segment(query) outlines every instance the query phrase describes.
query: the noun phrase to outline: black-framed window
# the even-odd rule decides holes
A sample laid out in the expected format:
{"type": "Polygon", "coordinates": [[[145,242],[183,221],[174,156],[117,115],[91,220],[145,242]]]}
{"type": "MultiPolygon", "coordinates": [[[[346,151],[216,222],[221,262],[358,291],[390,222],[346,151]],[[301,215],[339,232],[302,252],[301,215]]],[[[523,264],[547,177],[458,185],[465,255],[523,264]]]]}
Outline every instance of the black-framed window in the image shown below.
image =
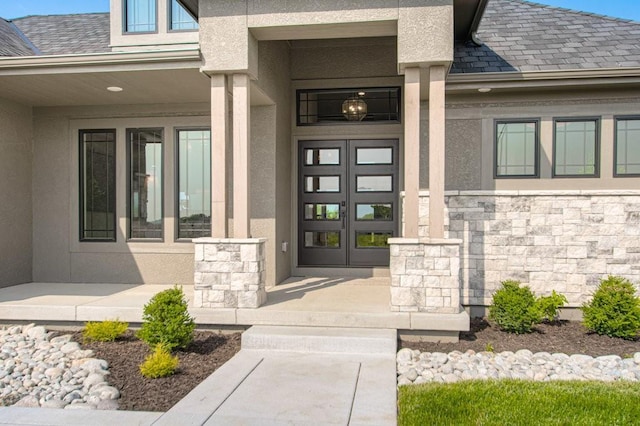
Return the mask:
{"type": "Polygon", "coordinates": [[[157,0],[123,0],[124,10],[124,25],[126,33],[142,33],[157,32],[157,0]]]}
{"type": "Polygon", "coordinates": [[[297,125],[303,126],[329,124],[380,123],[399,123],[401,115],[400,87],[389,87],[385,88],[362,88],[297,90],[297,125]]]}
{"type": "Polygon", "coordinates": [[[128,239],[163,239],[163,130],[158,128],[150,129],[127,129],[128,196],[128,239]]]}
{"type": "Polygon", "coordinates": [[[182,239],[188,239],[211,236],[211,129],[200,128],[196,129],[176,129],[177,185],[177,213],[178,221],[177,238],[182,239]]]}
{"type": "Polygon", "coordinates": [[[79,130],[80,197],[80,241],[97,241],[111,242],[116,241],[116,184],[115,163],[116,133],[115,129],[79,130]]]}
{"type": "Polygon", "coordinates": [[[599,173],[599,118],[571,118],[567,119],[554,119],[554,154],[553,177],[598,177],[599,173]]]}
{"type": "Polygon", "coordinates": [[[198,23],[186,10],[177,0],[169,0],[169,30],[174,31],[192,31],[198,29],[198,23]]]}
{"type": "Polygon", "coordinates": [[[523,120],[496,120],[495,125],[495,142],[494,146],[495,154],[495,167],[494,174],[496,178],[539,177],[539,120],[535,119],[527,119],[523,120]]]}
{"type": "Polygon", "coordinates": [[[640,176],[640,116],[635,116],[631,117],[616,117],[615,122],[614,176],[621,176],[636,177],[640,176]]]}

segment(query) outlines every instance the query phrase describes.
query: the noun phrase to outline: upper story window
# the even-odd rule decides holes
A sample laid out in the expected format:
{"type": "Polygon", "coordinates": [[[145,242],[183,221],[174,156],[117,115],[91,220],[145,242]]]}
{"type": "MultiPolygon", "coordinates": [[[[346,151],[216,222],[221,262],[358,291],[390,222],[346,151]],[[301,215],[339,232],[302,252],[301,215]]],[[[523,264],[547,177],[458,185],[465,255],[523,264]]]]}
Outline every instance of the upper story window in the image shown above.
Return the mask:
{"type": "Polygon", "coordinates": [[[630,117],[626,118],[616,118],[615,149],[615,168],[614,172],[615,176],[640,176],[640,117],[630,117]]]}
{"type": "Polygon", "coordinates": [[[198,24],[188,12],[179,4],[177,0],[170,0],[170,30],[178,31],[183,30],[198,30],[198,24]]]}
{"type": "Polygon", "coordinates": [[[157,9],[156,0],[125,0],[125,32],[130,33],[157,32],[157,9]]]}
{"type": "Polygon", "coordinates": [[[310,125],[371,122],[400,123],[400,90],[397,86],[390,88],[370,88],[301,90],[297,91],[297,124],[304,126],[310,125]]]}
{"type": "Polygon", "coordinates": [[[554,177],[597,177],[599,172],[598,169],[599,162],[598,153],[598,137],[599,119],[557,119],[554,123],[554,158],[553,173],[554,177]]]}
{"type": "Polygon", "coordinates": [[[496,121],[495,138],[495,162],[496,166],[495,173],[495,177],[537,177],[539,169],[538,164],[539,155],[538,120],[519,120],[517,121],[496,121]]]}

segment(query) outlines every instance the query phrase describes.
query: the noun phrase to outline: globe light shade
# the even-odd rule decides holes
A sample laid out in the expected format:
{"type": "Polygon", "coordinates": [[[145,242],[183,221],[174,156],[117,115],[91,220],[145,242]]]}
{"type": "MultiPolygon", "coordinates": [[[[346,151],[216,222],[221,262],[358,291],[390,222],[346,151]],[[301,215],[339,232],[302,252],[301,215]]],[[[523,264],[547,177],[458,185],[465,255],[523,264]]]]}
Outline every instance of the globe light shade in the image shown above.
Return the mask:
{"type": "Polygon", "coordinates": [[[342,114],[350,121],[361,121],[366,117],[367,113],[367,105],[365,101],[358,97],[350,97],[343,102],[342,107],[342,114]]]}

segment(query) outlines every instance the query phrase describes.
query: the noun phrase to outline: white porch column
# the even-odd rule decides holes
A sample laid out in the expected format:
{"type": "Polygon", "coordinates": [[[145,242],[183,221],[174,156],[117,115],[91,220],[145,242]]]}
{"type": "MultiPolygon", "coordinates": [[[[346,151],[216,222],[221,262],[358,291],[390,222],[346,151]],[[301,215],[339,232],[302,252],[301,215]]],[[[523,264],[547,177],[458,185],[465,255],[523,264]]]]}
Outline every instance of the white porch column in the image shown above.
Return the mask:
{"type": "Polygon", "coordinates": [[[250,123],[250,80],[248,74],[233,74],[233,195],[233,237],[237,239],[248,238],[250,234],[249,213],[249,170],[250,159],[249,155],[250,123]]]}
{"type": "Polygon", "coordinates": [[[226,149],[228,133],[228,105],[227,82],[226,74],[216,74],[211,76],[211,232],[213,238],[223,238],[227,237],[226,227],[227,225],[226,184],[226,149]]]}
{"type": "Polygon", "coordinates": [[[405,193],[404,204],[404,229],[403,236],[406,238],[418,238],[419,211],[419,169],[420,147],[420,69],[416,67],[405,68],[404,106],[405,110],[404,139],[404,189],[405,193]]]}
{"type": "Polygon", "coordinates": [[[444,225],[445,203],[444,195],[445,185],[445,66],[430,66],[429,79],[429,238],[438,239],[444,238],[444,225]]]}

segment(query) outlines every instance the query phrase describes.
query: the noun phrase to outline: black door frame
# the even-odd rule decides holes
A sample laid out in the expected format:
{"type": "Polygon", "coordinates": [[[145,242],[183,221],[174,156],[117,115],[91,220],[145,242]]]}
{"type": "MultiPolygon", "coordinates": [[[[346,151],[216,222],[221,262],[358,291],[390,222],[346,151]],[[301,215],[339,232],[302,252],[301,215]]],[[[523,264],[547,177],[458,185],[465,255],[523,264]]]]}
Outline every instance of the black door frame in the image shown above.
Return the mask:
{"type": "Polygon", "coordinates": [[[298,192],[297,210],[298,226],[298,266],[356,267],[389,266],[389,249],[377,247],[357,247],[356,242],[365,241],[370,234],[373,242],[374,237],[398,236],[400,223],[399,188],[399,140],[395,138],[376,139],[298,140],[297,172],[298,192]],[[392,160],[390,164],[357,164],[356,157],[358,148],[385,148],[392,147],[392,160]],[[366,205],[370,203],[383,204],[391,204],[391,217],[386,220],[358,220],[356,216],[358,203],[366,205]],[[339,192],[305,192],[306,178],[315,176],[340,176],[339,192]],[[313,149],[339,149],[339,164],[305,165],[306,150],[313,149]],[[357,190],[358,176],[391,176],[391,191],[378,192],[357,190]],[[305,215],[305,206],[312,205],[315,210],[315,204],[329,204],[335,209],[338,204],[339,217],[325,220],[306,220],[305,215]],[[319,235],[313,246],[305,247],[305,232],[332,233],[319,235]],[[332,247],[336,239],[341,242],[338,247],[332,247]],[[365,240],[358,240],[358,232],[365,240]]]}

